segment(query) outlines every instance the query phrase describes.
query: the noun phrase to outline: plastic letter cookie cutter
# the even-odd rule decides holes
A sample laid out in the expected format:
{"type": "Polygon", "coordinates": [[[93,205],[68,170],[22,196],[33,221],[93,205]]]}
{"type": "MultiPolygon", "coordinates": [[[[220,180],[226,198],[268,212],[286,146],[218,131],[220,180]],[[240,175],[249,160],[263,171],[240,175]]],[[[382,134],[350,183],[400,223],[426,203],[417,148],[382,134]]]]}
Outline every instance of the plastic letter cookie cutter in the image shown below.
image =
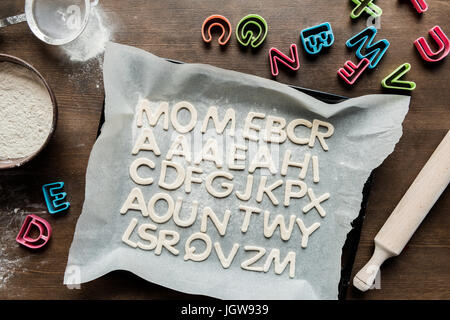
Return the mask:
{"type": "Polygon", "coordinates": [[[23,224],[16,238],[17,242],[29,248],[34,249],[38,249],[42,247],[47,243],[50,238],[52,231],[50,224],[44,219],[34,215],[28,215],[25,219],[23,224]],[[31,234],[33,226],[36,227],[39,232],[39,234],[36,238],[32,238],[30,234],[31,234]]]}
{"type": "Polygon", "coordinates": [[[277,49],[272,47],[269,51],[269,56],[271,67],[271,73],[275,78],[279,73],[278,67],[277,60],[293,71],[297,71],[300,67],[300,64],[298,54],[298,50],[296,44],[291,44],[291,53],[292,59],[277,49]]]}
{"type": "Polygon", "coordinates": [[[408,90],[413,91],[416,87],[416,83],[409,81],[398,80],[411,70],[411,66],[409,63],[405,63],[401,65],[394,71],[385,78],[383,79],[381,83],[384,88],[393,89],[404,90],[408,90]]]}
{"type": "Polygon", "coordinates": [[[390,44],[386,39],[381,40],[375,43],[373,41],[377,33],[377,29],[373,26],[370,26],[362,31],[351,38],[346,42],[347,47],[351,48],[355,46],[359,45],[357,50],[356,55],[359,59],[368,58],[370,62],[369,68],[372,69],[376,67],[383,56],[386,52],[390,44]],[[363,49],[365,49],[365,54],[362,54],[363,49]]]}
{"type": "Polygon", "coordinates": [[[358,65],[356,65],[351,61],[346,61],[343,68],[338,69],[338,74],[347,84],[352,85],[353,85],[363,72],[366,70],[370,63],[370,59],[365,58],[360,61],[358,65]]]}
{"type": "Polygon", "coordinates": [[[330,23],[326,22],[316,26],[305,29],[301,31],[301,39],[304,47],[307,53],[312,54],[316,54],[320,52],[323,47],[330,47],[334,42],[334,37],[332,29],[330,23]]]}
{"type": "Polygon", "coordinates": [[[439,26],[434,26],[429,32],[430,36],[434,39],[438,46],[438,50],[434,53],[423,36],[414,41],[415,46],[424,60],[430,62],[436,62],[441,60],[445,58],[449,54],[450,50],[450,42],[448,38],[443,31],[439,26]]]}
{"type": "Polygon", "coordinates": [[[64,187],[64,182],[56,182],[54,183],[47,184],[42,187],[44,196],[47,206],[49,213],[52,214],[62,211],[66,210],[70,206],[70,202],[61,202],[66,198],[67,194],[64,192],[57,192],[64,187]]]}
{"type": "Polygon", "coordinates": [[[411,0],[411,1],[413,5],[417,11],[418,13],[422,13],[428,10],[428,6],[425,0],[411,0]]]}
{"type": "Polygon", "coordinates": [[[221,27],[222,31],[221,35],[218,40],[218,43],[223,46],[227,44],[230,39],[232,31],[231,23],[228,19],[221,15],[212,15],[205,19],[203,23],[201,33],[202,31],[202,38],[206,43],[210,43],[212,40],[211,29],[215,27],[221,27]]]}
{"type": "Polygon", "coordinates": [[[352,11],[350,15],[351,18],[354,19],[358,18],[363,12],[365,12],[375,18],[380,17],[382,14],[382,9],[378,6],[374,4],[374,0],[352,0],[352,2],[357,5],[356,6],[352,11]]]}
{"type": "Polygon", "coordinates": [[[239,43],[244,46],[248,46],[250,44],[254,49],[261,45],[264,41],[267,35],[268,31],[268,26],[265,19],[259,15],[255,14],[249,14],[240,20],[236,28],[236,37],[239,43]]]}

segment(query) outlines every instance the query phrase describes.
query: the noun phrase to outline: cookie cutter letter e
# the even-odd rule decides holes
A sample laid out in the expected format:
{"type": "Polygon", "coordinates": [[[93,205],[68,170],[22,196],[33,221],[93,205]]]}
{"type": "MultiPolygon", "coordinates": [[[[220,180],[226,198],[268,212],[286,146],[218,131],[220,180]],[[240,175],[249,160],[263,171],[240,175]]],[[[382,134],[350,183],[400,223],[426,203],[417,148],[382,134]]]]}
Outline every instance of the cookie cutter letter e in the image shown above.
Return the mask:
{"type": "Polygon", "coordinates": [[[57,192],[64,187],[64,182],[56,182],[54,183],[47,184],[42,187],[44,196],[47,206],[49,213],[52,214],[62,211],[66,210],[70,206],[70,202],[62,202],[66,197],[68,195],[64,192],[57,192]]]}
{"type": "Polygon", "coordinates": [[[332,29],[330,23],[326,22],[310,28],[307,28],[301,31],[301,39],[304,47],[307,53],[312,54],[316,54],[321,51],[323,47],[330,47],[334,42],[334,37],[332,29]]]}
{"type": "Polygon", "coordinates": [[[424,60],[430,62],[436,62],[441,60],[445,58],[449,54],[450,50],[450,42],[448,38],[443,31],[439,26],[434,26],[429,32],[430,35],[435,41],[438,46],[438,50],[434,53],[423,36],[414,41],[414,43],[417,49],[424,60]]]}
{"type": "Polygon", "coordinates": [[[236,37],[238,41],[241,45],[246,47],[250,44],[254,49],[261,45],[264,41],[267,35],[268,31],[268,26],[264,18],[259,15],[254,14],[250,14],[241,19],[238,24],[236,28],[236,37]]]}
{"type": "Polygon", "coordinates": [[[269,56],[271,67],[271,72],[274,77],[278,75],[279,73],[278,67],[277,60],[287,67],[293,71],[297,71],[300,67],[300,64],[298,54],[298,50],[296,44],[291,44],[291,53],[292,59],[277,49],[272,47],[269,51],[269,56]]]}
{"type": "Polygon", "coordinates": [[[363,30],[351,38],[346,42],[347,47],[352,48],[359,45],[357,50],[356,55],[359,59],[368,58],[370,62],[369,68],[372,69],[376,67],[383,56],[386,52],[390,44],[386,39],[381,40],[375,43],[373,41],[377,33],[377,29],[372,26],[363,30]],[[363,54],[363,50],[365,53],[363,54]]]}
{"type": "Polygon", "coordinates": [[[358,65],[356,65],[351,61],[349,61],[345,62],[344,67],[338,70],[338,74],[347,84],[352,85],[353,85],[360,76],[367,68],[369,66],[370,62],[367,58],[365,58],[360,61],[358,65]]]}
{"type": "Polygon", "coordinates": [[[353,3],[357,5],[355,7],[352,11],[350,15],[351,18],[354,19],[358,18],[363,12],[365,12],[375,18],[380,17],[382,14],[382,9],[373,3],[375,1],[373,0],[352,0],[353,3]]]}
{"type": "Polygon", "coordinates": [[[50,224],[44,219],[34,215],[28,215],[25,220],[16,238],[17,242],[29,248],[34,249],[38,249],[44,246],[48,241],[51,235],[52,231],[50,224]],[[31,234],[33,226],[36,227],[39,232],[39,234],[36,238],[32,238],[30,234],[31,234]]]}
{"type": "Polygon", "coordinates": [[[219,15],[212,15],[205,19],[202,26],[202,31],[201,29],[203,39],[206,43],[210,43],[212,40],[211,29],[215,27],[221,27],[222,32],[217,42],[222,46],[226,45],[230,39],[232,31],[231,23],[228,19],[223,16],[219,15]]]}
{"type": "Polygon", "coordinates": [[[425,0],[411,0],[411,1],[413,5],[417,11],[418,13],[422,13],[428,10],[428,6],[425,0]]]}
{"type": "Polygon", "coordinates": [[[385,78],[383,79],[381,83],[384,88],[390,89],[407,90],[411,91],[415,89],[416,87],[416,83],[409,81],[398,80],[411,70],[411,66],[409,63],[405,63],[400,66],[394,71],[385,78]]]}

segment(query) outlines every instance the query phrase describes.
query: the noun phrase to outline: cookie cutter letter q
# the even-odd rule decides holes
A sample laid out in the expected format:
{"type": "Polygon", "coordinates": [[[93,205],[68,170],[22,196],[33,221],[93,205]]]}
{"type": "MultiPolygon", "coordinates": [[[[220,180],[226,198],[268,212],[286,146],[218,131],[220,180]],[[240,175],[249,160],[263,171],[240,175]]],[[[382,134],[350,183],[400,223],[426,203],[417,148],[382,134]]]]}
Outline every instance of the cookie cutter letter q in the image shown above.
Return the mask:
{"type": "Polygon", "coordinates": [[[49,213],[52,214],[62,211],[66,210],[70,206],[70,202],[63,202],[67,195],[65,192],[59,192],[64,186],[64,182],[56,182],[54,183],[47,184],[42,187],[44,196],[47,206],[49,213]]]}
{"type": "Polygon", "coordinates": [[[307,53],[312,54],[316,54],[320,52],[323,47],[330,47],[334,42],[334,37],[332,29],[330,23],[326,22],[310,28],[305,29],[301,31],[301,39],[304,47],[307,53]]]}
{"type": "Polygon", "coordinates": [[[222,32],[217,42],[222,46],[226,45],[230,39],[232,31],[231,23],[228,19],[223,16],[219,15],[212,15],[205,19],[203,23],[201,33],[202,31],[202,38],[206,43],[210,43],[212,40],[211,30],[215,27],[219,27],[222,31],[222,32]]]}
{"type": "Polygon", "coordinates": [[[28,215],[25,220],[16,238],[17,242],[29,248],[34,249],[38,249],[42,247],[47,243],[50,238],[52,231],[50,224],[44,219],[34,215],[28,215]],[[38,230],[39,234],[37,237],[31,237],[33,226],[38,230]]]}

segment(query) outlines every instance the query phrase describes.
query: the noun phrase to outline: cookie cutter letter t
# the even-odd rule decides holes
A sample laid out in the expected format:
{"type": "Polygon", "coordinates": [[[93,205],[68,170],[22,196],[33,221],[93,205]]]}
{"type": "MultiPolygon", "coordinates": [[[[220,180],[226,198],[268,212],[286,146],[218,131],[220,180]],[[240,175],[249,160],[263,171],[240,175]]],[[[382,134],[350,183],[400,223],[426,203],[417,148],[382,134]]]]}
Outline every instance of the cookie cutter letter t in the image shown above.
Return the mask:
{"type": "Polygon", "coordinates": [[[54,183],[47,184],[42,187],[44,196],[47,206],[49,213],[52,214],[62,211],[66,210],[70,206],[70,202],[62,202],[66,197],[68,195],[64,192],[57,192],[64,187],[64,182],[56,182],[54,183]]]}
{"type": "Polygon", "coordinates": [[[52,231],[50,224],[44,219],[34,215],[28,215],[25,220],[16,238],[17,242],[29,248],[34,249],[38,249],[44,246],[48,241],[51,235],[52,231]],[[31,234],[33,227],[36,227],[39,232],[38,236],[34,238],[31,237],[31,234]]]}

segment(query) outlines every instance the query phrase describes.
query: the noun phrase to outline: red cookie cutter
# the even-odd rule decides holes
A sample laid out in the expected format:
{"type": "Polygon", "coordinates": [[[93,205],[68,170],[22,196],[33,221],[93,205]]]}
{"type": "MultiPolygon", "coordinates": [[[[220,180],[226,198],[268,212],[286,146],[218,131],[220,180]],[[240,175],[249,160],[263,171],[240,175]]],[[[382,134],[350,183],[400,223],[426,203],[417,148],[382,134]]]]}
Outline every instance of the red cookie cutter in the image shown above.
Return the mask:
{"type": "Polygon", "coordinates": [[[346,61],[343,68],[338,69],[338,74],[347,84],[352,85],[353,85],[360,76],[367,68],[370,64],[370,60],[366,58],[365,58],[360,61],[358,65],[356,65],[351,61],[346,61]]]}
{"type": "Polygon", "coordinates": [[[211,29],[215,27],[221,27],[222,31],[221,35],[218,40],[218,43],[223,46],[228,43],[230,39],[232,31],[231,23],[228,19],[221,15],[212,15],[205,19],[203,23],[201,33],[202,31],[202,38],[206,43],[210,43],[212,40],[211,29]],[[207,36],[206,34],[207,31],[207,36]]]}
{"type": "Polygon", "coordinates": [[[25,219],[19,233],[16,238],[17,242],[29,248],[34,249],[38,249],[42,247],[47,243],[50,238],[52,231],[50,224],[44,219],[34,215],[28,215],[25,219]],[[39,236],[35,238],[31,238],[31,234],[33,226],[36,227],[39,232],[39,236]]]}
{"type": "Polygon", "coordinates": [[[450,42],[448,38],[443,31],[439,26],[434,26],[429,32],[430,36],[434,39],[437,44],[439,49],[434,53],[423,36],[414,41],[415,46],[424,60],[430,62],[436,62],[441,60],[445,58],[449,54],[450,50],[450,42]]]}
{"type": "Polygon", "coordinates": [[[298,50],[296,44],[291,44],[290,48],[291,50],[291,54],[292,58],[291,58],[275,48],[271,48],[269,51],[269,56],[271,68],[271,73],[275,78],[279,73],[278,67],[277,60],[287,67],[293,71],[297,71],[300,67],[300,64],[298,54],[298,50]]]}
{"type": "Polygon", "coordinates": [[[411,2],[417,11],[418,13],[422,13],[428,10],[428,6],[425,0],[411,0],[411,2]]]}

